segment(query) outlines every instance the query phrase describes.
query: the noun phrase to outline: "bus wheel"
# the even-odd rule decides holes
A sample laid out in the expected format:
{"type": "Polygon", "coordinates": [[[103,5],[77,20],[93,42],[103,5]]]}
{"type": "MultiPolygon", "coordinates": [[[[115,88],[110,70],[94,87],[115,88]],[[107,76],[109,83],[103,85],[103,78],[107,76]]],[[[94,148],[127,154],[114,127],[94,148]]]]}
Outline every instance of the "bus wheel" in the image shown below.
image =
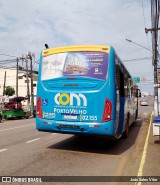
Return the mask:
{"type": "Polygon", "coordinates": [[[125,132],[123,134],[123,138],[126,138],[124,139],[128,138],[129,134],[129,118],[127,118],[125,126],[125,132]]]}

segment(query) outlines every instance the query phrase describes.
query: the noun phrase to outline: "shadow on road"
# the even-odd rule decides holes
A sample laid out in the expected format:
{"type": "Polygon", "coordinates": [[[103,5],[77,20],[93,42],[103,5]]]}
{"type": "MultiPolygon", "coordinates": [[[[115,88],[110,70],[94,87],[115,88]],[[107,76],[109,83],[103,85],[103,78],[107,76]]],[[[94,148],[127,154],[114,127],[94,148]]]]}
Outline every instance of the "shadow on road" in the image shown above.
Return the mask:
{"type": "Polygon", "coordinates": [[[135,125],[132,125],[129,130],[129,137],[126,139],[122,139],[122,138],[118,140],[110,139],[112,138],[89,136],[74,136],[70,138],[64,140],[48,147],[49,148],[53,150],[55,149],[58,150],[64,150],[81,152],[92,153],[100,154],[117,155],[121,154],[130,149],[135,142],[141,127],[142,121],[140,119],[135,122],[135,125]]]}

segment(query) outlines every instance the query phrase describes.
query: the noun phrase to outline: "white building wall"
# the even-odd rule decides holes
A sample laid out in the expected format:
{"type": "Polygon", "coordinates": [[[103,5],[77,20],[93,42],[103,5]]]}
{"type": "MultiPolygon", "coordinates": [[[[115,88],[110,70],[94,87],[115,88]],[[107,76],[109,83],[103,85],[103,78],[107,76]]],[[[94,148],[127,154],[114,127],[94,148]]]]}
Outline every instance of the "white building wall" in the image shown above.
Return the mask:
{"type": "MultiPolygon", "coordinates": [[[[5,85],[6,87],[9,86],[13,87],[15,90],[15,96],[16,94],[16,69],[4,69],[0,68],[0,96],[3,95],[3,88],[4,82],[5,70],[6,72],[6,85],[5,85]]],[[[18,76],[23,76],[22,79],[18,79],[18,96],[22,96],[27,97],[27,83],[25,83],[26,77],[24,77],[25,73],[26,72],[22,71],[19,70],[18,76]]],[[[30,81],[31,81],[29,77],[29,90],[31,90],[31,85],[30,81]]],[[[34,95],[36,95],[36,91],[37,87],[34,87],[34,95]]],[[[37,84],[37,80],[32,82],[34,83],[32,84],[37,84]]],[[[34,104],[36,103],[36,99],[35,97],[34,104]]],[[[31,92],[30,93],[31,95],[31,92]]]]}

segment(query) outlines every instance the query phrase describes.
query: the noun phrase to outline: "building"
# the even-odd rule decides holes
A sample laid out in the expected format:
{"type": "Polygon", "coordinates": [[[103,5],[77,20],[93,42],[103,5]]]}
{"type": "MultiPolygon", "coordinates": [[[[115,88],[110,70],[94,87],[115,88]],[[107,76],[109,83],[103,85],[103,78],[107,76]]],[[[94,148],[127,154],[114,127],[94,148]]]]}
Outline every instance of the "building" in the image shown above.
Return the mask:
{"type": "MultiPolygon", "coordinates": [[[[5,87],[10,86],[14,88],[16,92],[16,76],[17,72],[16,68],[5,69],[1,68],[0,69],[0,95],[1,97],[3,95],[4,83],[5,80],[5,87]],[[5,71],[6,73],[6,82],[5,79],[5,71]]],[[[27,75],[26,71],[21,69],[22,70],[18,70],[18,96],[22,96],[27,97],[27,75]]],[[[34,97],[36,97],[37,81],[37,74],[39,74],[35,71],[33,71],[33,84],[34,97]]],[[[29,76],[29,93],[31,96],[31,82],[30,73],[29,76]]],[[[34,98],[34,104],[36,104],[36,98],[34,98]]],[[[16,96],[16,93],[15,94],[14,96],[16,96]]]]}

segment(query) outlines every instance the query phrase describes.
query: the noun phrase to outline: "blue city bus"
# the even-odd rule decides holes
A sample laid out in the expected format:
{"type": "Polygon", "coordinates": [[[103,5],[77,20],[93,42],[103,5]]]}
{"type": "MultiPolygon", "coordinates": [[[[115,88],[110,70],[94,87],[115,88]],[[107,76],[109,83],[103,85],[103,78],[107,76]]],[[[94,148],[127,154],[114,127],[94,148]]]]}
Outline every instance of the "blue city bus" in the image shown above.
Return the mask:
{"type": "Polygon", "coordinates": [[[120,138],[123,135],[127,137],[128,135],[129,126],[135,121],[137,117],[138,107],[136,91],[137,87],[128,71],[117,55],[113,47],[109,46],[68,46],[70,47],[50,48],[43,50],[40,57],[38,77],[37,93],[36,128],[40,131],[44,131],[69,134],[76,134],[97,135],[112,136],[116,138],[120,138]]]}

